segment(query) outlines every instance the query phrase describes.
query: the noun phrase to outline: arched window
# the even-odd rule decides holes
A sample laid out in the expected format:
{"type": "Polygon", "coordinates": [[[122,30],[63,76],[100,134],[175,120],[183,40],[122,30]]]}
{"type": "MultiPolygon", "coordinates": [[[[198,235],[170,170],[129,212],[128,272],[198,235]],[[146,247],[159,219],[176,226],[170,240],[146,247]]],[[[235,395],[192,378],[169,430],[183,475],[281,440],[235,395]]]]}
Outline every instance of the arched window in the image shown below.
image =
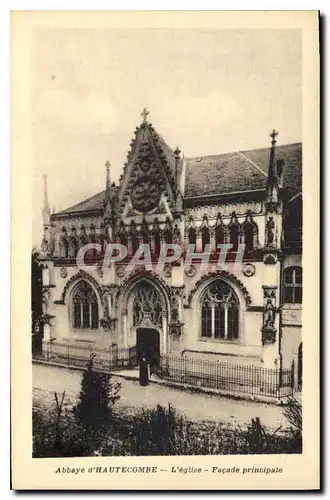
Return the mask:
{"type": "Polygon", "coordinates": [[[244,240],[245,246],[247,250],[253,250],[255,247],[257,231],[257,227],[253,224],[249,223],[248,223],[243,226],[244,235],[244,240]]]}
{"type": "Polygon", "coordinates": [[[205,248],[205,246],[210,244],[210,233],[208,228],[207,227],[203,227],[201,230],[201,234],[202,252],[203,252],[205,248]]]}
{"type": "Polygon", "coordinates": [[[155,288],[151,285],[147,283],[143,283],[136,295],[133,302],[133,325],[139,325],[143,320],[147,318],[155,325],[162,326],[162,307],[161,298],[159,294],[155,288]]]}
{"type": "Polygon", "coordinates": [[[59,244],[60,257],[63,258],[67,258],[68,256],[68,243],[67,239],[65,235],[61,236],[59,244]]]}
{"type": "Polygon", "coordinates": [[[81,280],[75,287],[72,293],[73,315],[73,327],[81,329],[97,329],[99,325],[99,321],[98,302],[96,294],[91,286],[85,280],[81,280]]]}
{"type": "Polygon", "coordinates": [[[173,243],[172,242],[173,237],[172,230],[172,225],[169,219],[167,217],[165,227],[162,233],[162,236],[164,243],[169,244],[173,243]]]}
{"type": "MultiPolygon", "coordinates": [[[[218,245],[223,245],[225,240],[225,232],[223,227],[219,225],[215,229],[215,236],[216,248],[217,246],[218,245]]],[[[220,249],[217,249],[217,251],[220,251],[220,249]]]]}
{"type": "Polygon", "coordinates": [[[302,304],[302,268],[297,266],[293,266],[285,269],[284,272],[284,303],[302,304]]]}
{"type": "Polygon", "coordinates": [[[159,229],[154,232],[154,248],[155,256],[158,257],[160,253],[161,243],[161,237],[159,229]]]}
{"type": "Polygon", "coordinates": [[[231,250],[237,250],[239,241],[239,228],[237,224],[234,224],[229,227],[229,233],[230,237],[229,238],[229,242],[232,246],[231,250]]]}
{"type": "Polygon", "coordinates": [[[143,244],[149,244],[150,242],[150,238],[148,225],[145,219],[144,219],[141,226],[140,233],[141,239],[143,244]]]}
{"type": "Polygon", "coordinates": [[[77,250],[78,246],[76,238],[74,236],[70,236],[69,240],[68,249],[68,256],[69,258],[73,258],[76,257],[77,253],[77,250]]]}
{"type": "Polygon", "coordinates": [[[226,283],[221,280],[217,280],[208,286],[203,294],[201,304],[201,336],[211,338],[225,340],[237,340],[239,337],[239,302],[237,296],[232,288],[226,283]]]}
{"type": "Polygon", "coordinates": [[[188,231],[188,243],[196,245],[196,231],[195,229],[191,227],[188,231]]]}

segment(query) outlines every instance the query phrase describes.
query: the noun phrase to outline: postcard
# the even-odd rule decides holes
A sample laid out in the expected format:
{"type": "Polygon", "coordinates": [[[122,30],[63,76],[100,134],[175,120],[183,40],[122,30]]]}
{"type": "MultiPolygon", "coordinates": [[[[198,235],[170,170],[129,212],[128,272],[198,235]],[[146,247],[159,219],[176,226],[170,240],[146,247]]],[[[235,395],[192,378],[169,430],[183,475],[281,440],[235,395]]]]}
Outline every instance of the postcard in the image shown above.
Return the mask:
{"type": "Polygon", "coordinates": [[[15,11],[11,17],[12,97],[12,319],[11,346],[12,386],[12,489],[26,490],[318,490],[320,486],[319,441],[319,233],[319,17],[317,11],[211,12],[174,11],[34,12],[15,11]]]}

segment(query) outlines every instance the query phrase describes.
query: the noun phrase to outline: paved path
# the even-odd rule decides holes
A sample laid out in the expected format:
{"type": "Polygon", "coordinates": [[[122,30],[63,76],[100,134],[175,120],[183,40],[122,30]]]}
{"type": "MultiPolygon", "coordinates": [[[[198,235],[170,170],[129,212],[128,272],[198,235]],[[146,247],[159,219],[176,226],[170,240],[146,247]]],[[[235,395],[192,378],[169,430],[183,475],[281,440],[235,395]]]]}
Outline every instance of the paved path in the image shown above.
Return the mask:
{"type": "MultiPolygon", "coordinates": [[[[133,412],[137,409],[154,407],[158,404],[165,405],[171,404],[181,413],[185,415],[191,420],[204,420],[229,422],[243,424],[249,423],[252,417],[260,417],[262,423],[269,427],[275,428],[288,426],[281,407],[275,405],[231,399],[216,395],[193,393],[180,389],[176,389],[152,383],[145,387],[141,387],[137,381],[126,380],[113,375],[112,380],[121,383],[121,399],[115,404],[126,408],[133,412]]],[[[33,364],[33,385],[36,395],[42,398],[43,391],[67,391],[68,397],[75,399],[80,390],[80,385],[82,373],[79,371],[38,364],[33,364]]]]}

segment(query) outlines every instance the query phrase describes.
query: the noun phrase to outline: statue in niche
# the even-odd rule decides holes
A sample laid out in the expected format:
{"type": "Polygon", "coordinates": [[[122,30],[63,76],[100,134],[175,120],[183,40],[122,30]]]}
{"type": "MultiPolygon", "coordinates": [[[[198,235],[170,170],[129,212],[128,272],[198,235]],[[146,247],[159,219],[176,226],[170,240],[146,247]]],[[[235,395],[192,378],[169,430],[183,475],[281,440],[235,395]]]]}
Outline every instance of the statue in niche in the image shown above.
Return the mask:
{"type": "Polygon", "coordinates": [[[275,222],[273,217],[271,216],[270,216],[267,222],[266,226],[267,242],[267,246],[273,246],[275,241],[275,222]]]}
{"type": "Polygon", "coordinates": [[[49,250],[49,243],[46,238],[45,236],[42,241],[41,248],[42,252],[45,254],[47,254],[49,250]]]}
{"type": "Polygon", "coordinates": [[[102,299],[104,311],[104,316],[108,318],[109,316],[109,304],[108,300],[109,296],[109,292],[108,291],[104,291],[106,292],[103,292],[102,299]]]}
{"type": "Polygon", "coordinates": [[[171,321],[174,323],[178,323],[179,321],[178,300],[177,302],[177,298],[173,297],[171,303],[171,321]]]}
{"type": "Polygon", "coordinates": [[[266,304],[264,319],[264,327],[268,329],[272,329],[274,328],[275,318],[275,309],[270,299],[269,298],[266,304]]]}

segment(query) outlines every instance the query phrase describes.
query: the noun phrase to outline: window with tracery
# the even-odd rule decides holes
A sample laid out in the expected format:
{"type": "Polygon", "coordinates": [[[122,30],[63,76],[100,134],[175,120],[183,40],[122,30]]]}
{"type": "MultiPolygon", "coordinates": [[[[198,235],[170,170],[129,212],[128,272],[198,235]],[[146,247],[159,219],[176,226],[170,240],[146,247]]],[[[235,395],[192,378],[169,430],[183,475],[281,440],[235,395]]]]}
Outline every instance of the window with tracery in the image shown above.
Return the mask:
{"type": "Polygon", "coordinates": [[[75,287],[72,294],[73,314],[73,327],[79,329],[97,329],[99,325],[99,319],[98,302],[96,294],[91,286],[86,281],[82,280],[75,287]]]}
{"type": "Polygon", "coordinates": [[[156,257],[158,257],[160,253],[161,243],[161,237],[160,232],[159,230],[154,232],[154,252],[156,257]]]}
{"type": "Polygon", "coordinates": [[[210,244],[210,232],[208,228],[207,227],[203,227],[201,230],[201,237],[202,251],[204,251],[206,246],[210,244]]]}
{"type": "MultiPolygon", "coordinates": [[[[217,246],[218,245],[223,245],[225,242],[225,231],[223,227],[219,225],[215,229],[215,238],[216,248],[217,246]]],[[[217,251],[219,251],[218,248],[217,251]]]]}
{"type": "Polygon", "coordinates": [[[231,245],[232,243],[232,250],[237,250],[239,242],[239,228],[238,224],[234,224],[229,227],[229,236],[230,234],[229,241],[231,245]]]}
{"type": "Polygon", "coordinates": [[[237,340],[239,337],[239,302],[236,294],[232,288],[226,283],[221,280],[217,280],[208,286],[203,295],[201,303],[201,337],[225,340],[237,340]]]}
{"type": "Polygon", "coordinates": [[[148,284],[144,284],[138,291],[134,299],[133,304],[133,326],[140,324],[147,316],[153,324],[161,326],[162,324],[162,304],[160,295],[154,287],[148,284]]]}
{"type": "Polygon", "coordinates": [[[302,280],[302,268],[297,266],[293,266],[285,269],[284,272],[284,303],[302,304],[302,291],[303,287],[302,280]]]}
{"type": "Polygon", "coordinates": [[[247,221],[249,222],[244,223],[242,227],[242,232],[244,236],[244,240],[245,246],[247,250],[252,250],[256,248],[257,247],[258,237],[258,229],[257,225],[253,222],[251,221],[247,221]]]}
{"type": "Polygon", "coordinates": [[[188,231],[188,243],[191,244],[196,245],[196,230],[194,228],[190,228],[188,231]]]}

